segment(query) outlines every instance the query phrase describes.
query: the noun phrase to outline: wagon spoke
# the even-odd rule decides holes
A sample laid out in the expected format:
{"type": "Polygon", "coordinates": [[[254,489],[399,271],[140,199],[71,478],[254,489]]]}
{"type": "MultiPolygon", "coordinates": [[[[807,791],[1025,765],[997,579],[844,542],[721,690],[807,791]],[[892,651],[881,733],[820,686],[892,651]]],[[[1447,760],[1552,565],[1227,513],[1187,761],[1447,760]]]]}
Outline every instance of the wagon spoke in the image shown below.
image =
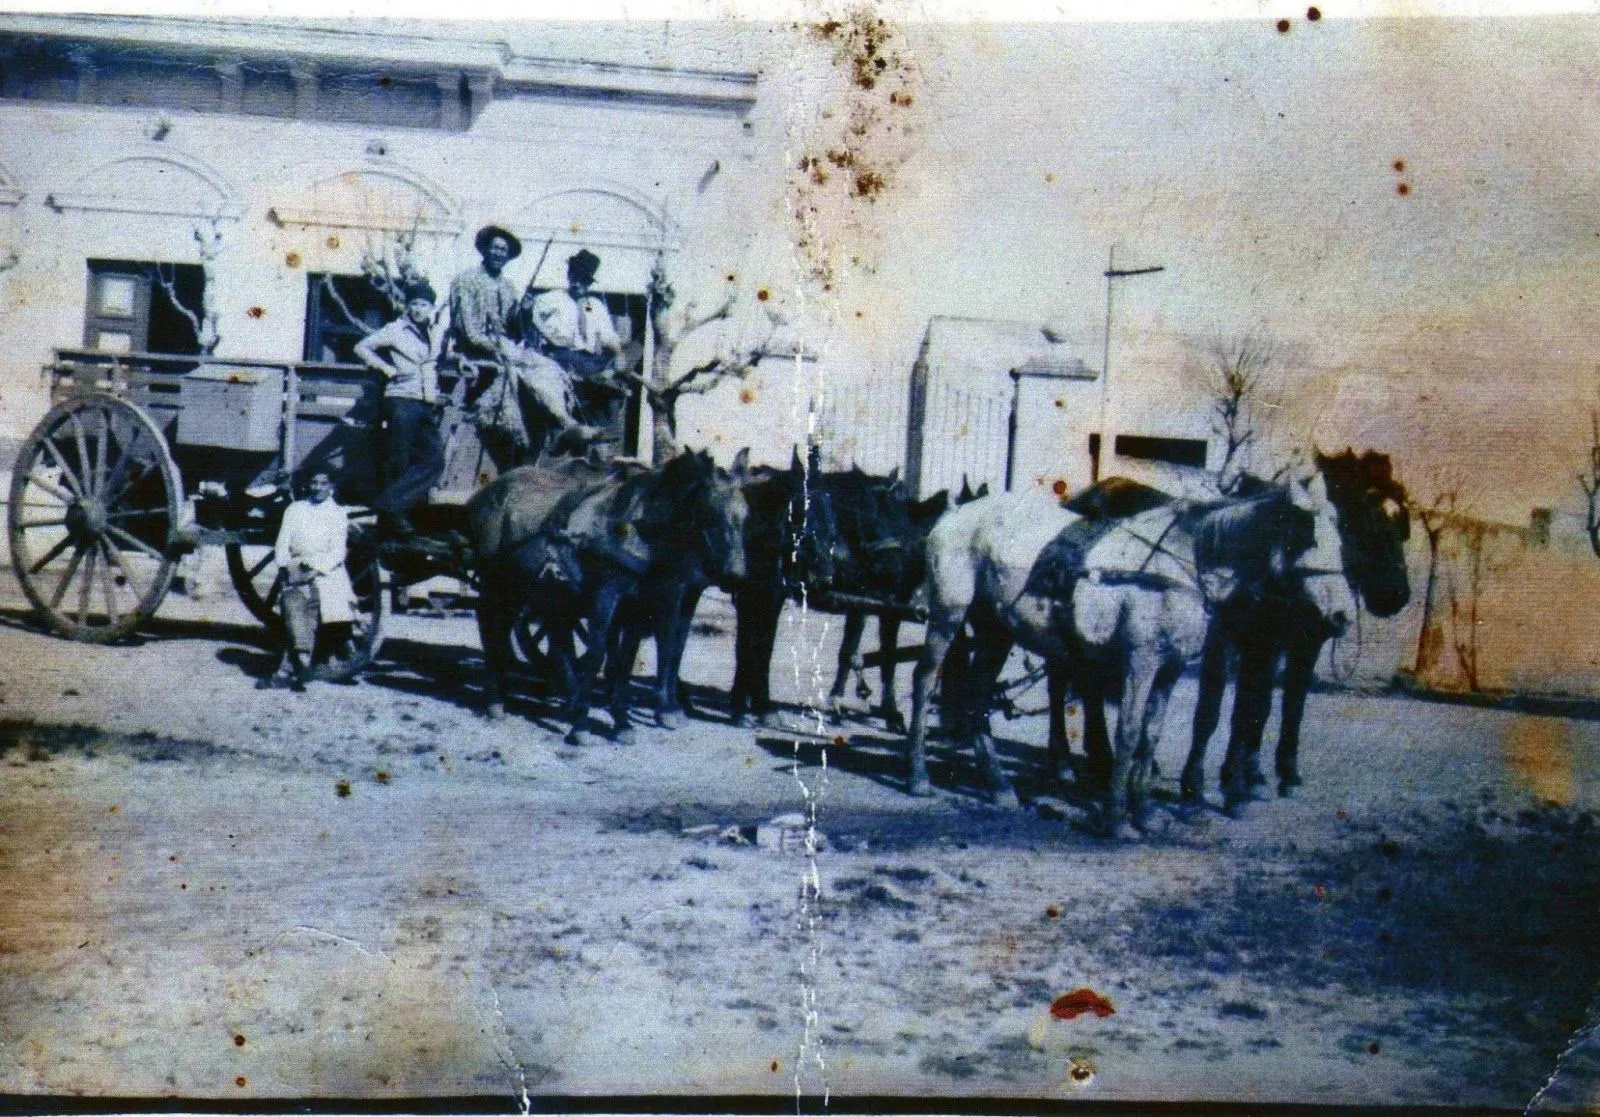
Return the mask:
{"type": "Polygon", "coordinates": [[[275,561],[275,551],[269,549],[267,553],[260,562],[249,569],[249,576],[252,581],[258,576],[270,565],[275,561]]]}
{"type": "Polygon", "coordinates": [[[91,460],[87,446],[85,429],[79,414],[75,411],[68,415],[73,429],[74,441],[80,468],[80,479],[86,492],[92,491],[88,484],[91,474],[91,460]]]}
{"type": "Polygon", "coordinates": [[[99,549],[97,544],[92,544],[85,551],[86,561],[80,586],[77,615],[79,626],[87,626],[89,605],[95,581],[95,573],[99,557],[99,549]]]}
{"type": "Polygon", "coordinates": [[[30,472],[29,477],[48,490],[69,502],[84,496],[80,481],[67,463],[65,456],[55,443],[52,436],[45,436],[41,442],[41,449],[48,452],[55,466],[60,472],[72,494],[67,496],[59,487],[51,487],[30,472]]]}
{"type": "Polygon", "coordinates": [[[163,507],[153,507],[149,508],[142,508],[126,509],[106,514],[105,519],[111,521],[158,516],[169,516],[169,510],[163,507]]]}
{"type": "Polygon", "coordinates": [[[120,616],[116,607],[112,571],[112,558],[115,549],[102,537],[98,542],[104,554],[101,566],[101,578],[109,624],[115,626],[120,622],[120,616]]]}
{"type": "MultiPolygon", "coordinates": [[[[151,472],[155,467],[155,463],[147,461],[140,461],[138,471],[131,476],[118,478],[119,484],[114,492],[108,487],[102,498],[102,505],[108,508],[112,507],[119,501],[126,492],[151,472]]],[[[126,456],[122,459],[123,463],[128,460],[126,456]]]]}
{"type": "Polygon", "coordinates": [[[85,548],[79,548],[74,554],[54,591],[50,600],[50,606],[52,610],[59,608],[73,577],[76,573],[86,552],[85,548]]]}
{"type": "Polygon", "coordinates": [[[129,463],[133,459],[132,450],[140,436],[140,429],[136,425],[132,430],[132,435],[124,446],[120,447],[120,453],[112,467],[111,474],[105,480],[100,491],[108,505],[112,499],[106,496],[117,488],[120,496],[120,486],[129,463]]]}
{"type": "Polygon", "coordinates": [[[142,601],[144,597],[145,591],[141,589],[139,583],[122,557],[121,552],[107,541],[102,541],[110,558],[116,565],[129,589],[134,595],[136,599],[142,601]]]}
{"type": "Polygon", "coordinates": [[[96,446],[96,462],[90,492],[97,494],[103,490],[106,478],[106,472],[112,423],[112,414],[107,408],[98,412],[102,417],[99,437],[96,446]]]}
{"type": "Polygon", "coordinates": [[[133,548],[140,551],[153,558],[161,561],[165,557],[159,550],[114,524],[106,524],[106,533],[133,548]]]}
{"type": "Polygon", "coordinates": [[[269,612],[275,609],[282,590],[283,582],[283,578],[276,578],[269,590],[265,598],[265,607],[269,612]]]}
{"type": "Polygon", "coordinates": [[[72,504],[77,502],[79,498],[75,495],[52,482],[40,477],[30,471],[27,475],[27,481],[37,486],[52,496],[67,504],[72,504]]]}
{"type": "Polygon", "coordinates": [[[28,573],[32,575],[37,574],[46,566],[73,544],[73,537],[69,535],[64,537],[41,558],[30,567],[28,573]]]}
{"type": "Polygon", "coordinates": [[[57,517],[44,519],[24,520],[19,521],[17,526],[23,529],[66,526],[67,521],[65,517],[57,517]]]}

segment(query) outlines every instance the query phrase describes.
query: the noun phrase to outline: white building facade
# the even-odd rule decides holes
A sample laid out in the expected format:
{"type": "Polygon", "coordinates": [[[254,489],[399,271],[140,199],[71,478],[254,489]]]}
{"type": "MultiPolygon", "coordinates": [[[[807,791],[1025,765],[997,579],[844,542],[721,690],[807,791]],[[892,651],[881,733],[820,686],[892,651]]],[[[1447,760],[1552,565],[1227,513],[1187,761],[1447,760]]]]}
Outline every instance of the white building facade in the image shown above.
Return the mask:
{"type": "Polygon", "coordinates": [[[326,360],[339,348],[339,323],[317,288],[323,277],[360,277],[363,256],[390,252],[402,238],[442,296],[452,275],[476,262],[472,233],[491,221],[519,233],[525,250],[506,272],[514,284],[558,285],[568,256],[585,246],[603,259],[597,284],[643,344],[644,289],[656,254],[708,255],[718,250],[695,240],[701,229],[736,225],[737,178],[749,162],[754,74],[525,58],[498,42],[205,21],[8,15],[0,20],[0,259],[12,265],[0,277],[0,438],[14,447],[48,407],[41,369],[56,348],[196,351],[193,327],[171,308],[162,280],[193,309],[213,308],[221,357],[326,360]],[[215,252],[202,284],[201,252],[215,252]]]}

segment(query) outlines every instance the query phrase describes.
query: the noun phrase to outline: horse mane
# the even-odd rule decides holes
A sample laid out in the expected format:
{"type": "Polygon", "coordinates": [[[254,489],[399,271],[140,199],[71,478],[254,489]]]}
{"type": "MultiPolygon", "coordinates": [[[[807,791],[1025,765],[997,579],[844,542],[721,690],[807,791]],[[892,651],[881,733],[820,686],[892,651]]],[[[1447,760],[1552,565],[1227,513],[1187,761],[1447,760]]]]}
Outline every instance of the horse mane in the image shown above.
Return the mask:
{"type": "Polygon", "coordinates": [[[1274,485],[1249,497],[1188,506],[1179,516],[1194,542],[1196,560],[1204,567],[1228,567],[1238,572],[1248,584],[1270,577],[1275,553],[1292,560],[1315,544],[1313,514],[1293,505],[1283,487],[1274,485]]]}
{"type": "Polygon", "coordinates": [[[1065,509],[1088,519],[1121,519],[1173,503],[1172,496],[1150,486],[1127,478],[1114,476],[1096,483],[1062,504],[1065,509]]]}

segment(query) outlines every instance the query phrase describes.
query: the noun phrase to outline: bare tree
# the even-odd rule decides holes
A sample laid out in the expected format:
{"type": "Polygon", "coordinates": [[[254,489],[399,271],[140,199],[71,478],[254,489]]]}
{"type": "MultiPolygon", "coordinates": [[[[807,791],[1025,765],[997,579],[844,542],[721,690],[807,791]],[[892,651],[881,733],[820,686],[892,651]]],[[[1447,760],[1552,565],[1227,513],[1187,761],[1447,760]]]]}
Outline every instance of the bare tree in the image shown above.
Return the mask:
{"type": "Polygon", "coordinates": [[[198,250],[202,275],[201,304],[198,310],[185,304],[177,290],[177,273],[175,264],[156,264],[147,268],[147,272],[171,307],[188,322],[201,353],[208,356],[214,353],[221,339],[216,301],[215,262],[221,251],[223,239],[220,219],[213,218],[205,225],[197,225],[192,231],[198,250]]]}
{"type": "Polygon", "coordinates": [[[1225,494],[1236,490],[1254,447],[1264,434],[1268,416],[1263,412],[1275,402],[1267,398],[1272,373],[1280,358],[1277,345],[1269,339],[1252,332],[1233,338],[1216,337],[1206,346],[1202,357],[1211,406],[1210,413],[1212,430],[1222,442],[1223,453],[1215,469],[1216,486],[1225,494]]]}
{"type": "Polygon", "coordinates": [[[651,407],[653,419],[653,461],[659,465],[678,452],[677,405],[684,396],[704,394],[727,382],[745,379],[759,366],[766,353],[780,319],[772,311],[767,314],[770,326],[764,338],[755,345],[724,349],[688,368],[674,368],[681,344],[711,324],[732,320],[738,299],[730,294],[718,307],[708,313],[696,315],[693,302],[674,315],[676,293],[667,272],[664,252],[657,253],[647,288],[648,319],[654,345],[651,366],[644,376],[627,372],[620,375],[640,385],[651,407]]]}
{"type": "Polygon", "coordinates": [[[390,232],[377,246],[369,244],[364,251],[360,263],[361,270],[373,287],[388,300],[394,313],[398,315],[405,310],[405,291],[410,287],[427,279],[415,264],[414,250],[418,227],[415,222],[410,230],[390,232]]]}
{"type": "Polygon", "coordinates": [[[1579,474],[1577,479],[1585,494],[1586,500],[1586,528],[1591,546],[1597,557],[1600,557],[1600,408],[1590,407],[1591,426],[1587,471],[1579,474]]]}

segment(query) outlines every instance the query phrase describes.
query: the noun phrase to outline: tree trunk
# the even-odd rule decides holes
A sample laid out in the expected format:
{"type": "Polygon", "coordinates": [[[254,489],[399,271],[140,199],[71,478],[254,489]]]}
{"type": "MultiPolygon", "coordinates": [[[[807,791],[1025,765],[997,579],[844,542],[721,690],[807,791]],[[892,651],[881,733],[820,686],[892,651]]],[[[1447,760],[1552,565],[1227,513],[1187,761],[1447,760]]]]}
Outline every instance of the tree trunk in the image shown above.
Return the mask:
{"type": "Polygon", "coordinates": [[[678,454],[679,448],[677,440],[675,407],[676,399],[669,396],[670,402],[664,402],[652,406],[652,465],[660,467],[678,454]]]}
{"type": "Polygon", "coordinates": [[[1436,600],[1439,553],[1439,532],[1425,528],[1429,547],[1429,559],[1422,610],[1422,621],[1415,661],[1414,676],[1419,681],[1425,681],[1428,675],[1437,667],[1444,644],[1443,624],[1436,616],[1436,600]]]}

